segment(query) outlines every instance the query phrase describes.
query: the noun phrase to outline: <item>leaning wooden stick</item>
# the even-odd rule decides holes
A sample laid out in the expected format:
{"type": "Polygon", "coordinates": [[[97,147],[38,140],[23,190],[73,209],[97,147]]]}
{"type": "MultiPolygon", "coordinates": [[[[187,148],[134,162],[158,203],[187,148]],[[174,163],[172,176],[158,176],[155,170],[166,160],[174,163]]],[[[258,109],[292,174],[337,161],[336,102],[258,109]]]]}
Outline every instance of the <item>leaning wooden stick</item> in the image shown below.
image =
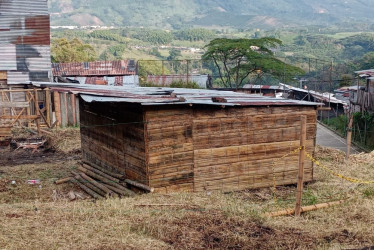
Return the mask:
{"type": "Polygon", "coordinates": [[[145,191],[152,192],[150,193],[154,192],[154,188],[152,187],[150,187],[141,183],[128,179],[126,179],[125,182],[130,185],[136,187],[145,191]]]}
{"type": "Polygon", "coordinates": [[[101,182],[105,183],[122,190],[126,191],[126,189],[125,187],[118,184],[108,179],[89,170],[82,167],[78,167],[78,171],[79,170],[89,176],[96,179],[101,181],[101,182]]]}
{"type": "Polygon", "coordinates": [[[107,184],[104,184],[105,186],[118,194],[125,196],[134,196],[135,194],[136,193],[130,190],[125,188],[126,189],[120,189],[107,184]]]}
{"type": "Polygon", "coordinates": [[[87,169],[106,178],[116,183],[119,183],[119,179],[113,177],[95,168],[90,166],[90,165],[83,163],[82,166],[87,169]]]}
{"type": "Polygon", "coordinates": [[[94,185],[90,182],[84,179],[83,179],[81,175],[77,173],[74,177],[74,178],[88,187],[95,192],[104,197],[106,196],[106,192],[94,185]]]}
{"type": "Polygon", "coordinates": [[[96,199],[102,198],[101,196],[83,184],[78,180],[74,178],[75,182],[73,183],[75,183],[83,190],[92,197],[96,199]]]}
{"type": "Polygon", "coordinates": [[[99,183],[90,177],[83,173],[80,173],[80,174],[82,177],[84,179],[97,187],[102,190],[108,195],[109,195],[113,192],[112,191],[100,183],[99,183]]]}
{"type": "Polygon", "coordinates": [[[124,175],[122,174],[115,173],[111,171],[108,170],[108,169],[101,167],[96,164],[93,163],[86,160],[81,161],[86,164],[91,166],[92,167],[105,173],[115,178],[119,179],[123,179],[124,177],[124,175]]]}

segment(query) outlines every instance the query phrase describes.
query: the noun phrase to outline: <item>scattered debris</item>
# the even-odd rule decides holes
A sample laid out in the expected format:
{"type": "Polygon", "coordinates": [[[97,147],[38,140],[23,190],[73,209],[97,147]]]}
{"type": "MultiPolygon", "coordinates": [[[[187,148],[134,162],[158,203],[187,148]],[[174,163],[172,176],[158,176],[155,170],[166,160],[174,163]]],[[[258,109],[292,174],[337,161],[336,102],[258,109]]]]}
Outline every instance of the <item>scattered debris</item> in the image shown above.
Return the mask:
{"type": "Polygon", "coordinates": [[[36,152],[40,147],[44,146],[44,145],[47,140],[44,139],[44,140],[37,142],[19,142],[21,143],[16,142],[17,148],[14,150],[17,150],[21,148],[24,149],[32,149],[32,154],[36,152]]]}
{"type": "Polygon", "coordinates": [[[42,182],[38,179],[30,179],[32,180],[27,180],[27,184],[32,185],[40,184],[42,182]]]}

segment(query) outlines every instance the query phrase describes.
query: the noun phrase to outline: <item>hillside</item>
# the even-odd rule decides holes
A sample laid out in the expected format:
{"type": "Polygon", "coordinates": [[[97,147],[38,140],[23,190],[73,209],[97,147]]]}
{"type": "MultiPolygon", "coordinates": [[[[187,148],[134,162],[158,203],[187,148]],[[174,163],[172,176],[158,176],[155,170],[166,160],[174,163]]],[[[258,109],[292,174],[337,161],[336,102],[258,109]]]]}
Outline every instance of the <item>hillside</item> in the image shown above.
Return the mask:
{"type": "Polygon", "coordinates": [[[147,26],[170,29],[184,28],[190,26],[205,26],[247,28],[275,28],[305,25],[325,25],[365,23],[374,24],[370,13],[362,10],[374,9],[374,2],[370,0],[317,0],[313,1],[307,0],[264,0],[260,1],[250,0],[235,0],[231,1],[217,0],[167,0],[151,1],[141,0],[137,1],[119,0],[106,1],[102,0],[50,0],[49,4],[51,13],[52,25],[94,25],[133,26],[138,27],[147,26]]]}

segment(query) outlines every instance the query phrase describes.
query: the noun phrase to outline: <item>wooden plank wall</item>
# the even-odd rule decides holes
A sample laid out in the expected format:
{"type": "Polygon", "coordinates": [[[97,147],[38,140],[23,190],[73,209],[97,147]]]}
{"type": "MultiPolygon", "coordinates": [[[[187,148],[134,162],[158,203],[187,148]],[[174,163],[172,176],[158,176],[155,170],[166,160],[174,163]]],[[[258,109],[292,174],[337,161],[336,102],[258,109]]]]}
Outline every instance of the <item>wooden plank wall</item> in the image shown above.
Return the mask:
{"type": "MultiPolygon", "coordinates": [[[[194,191],[213,190],[222,190],[226,191],[241,190],[248,188],[268,187],[273,185],[273,161],[276,161],[274,172],[277,185],[296,183],[298,170],[298,154],[291,155],[279,161],[277,160],[299,146],[300,133],[300,115],[307,115],[307,151],[314,152],[316,128],[316,112],[314,107],[291,106],[287,107],[274,106],[267,107],[228,108],[214,111],[210,109],[202,110],[195,110],[194,115],[193,137],[194,145],[194,191]]],[[[313,179],[312,163],[309,159],[305,164],[305,182],[313,179]]]]}
{"type": "Polygon", "coordinates": [[[147,122],[146,126],[147,156],[147,163],[149,174],[149,185],[155,188],[156,191],[161,192],[184,191],[189,191],[193,190],[193,180],[194,176],[193,169],[193,161],[194,157],[192,131],[192,121],[193,111],[190,107],[176,106],[167,108],[147,107],[145,114],[145,118],[147,122]]]}
{"type": "Polygon", "coordinates": [[[64,127],[72,126],[76,126],[79,125],[80,121],[79,116],[79,103],[78,99],[75,94],[63,92],[57,92],[56,91],[57,95],[52,92],[50,99],[51,98],[53,98],[53,102],[52,99],[51,99],[51,103],[53,103],[55,117],[58,121],[59,126],[64,127]]]}
{"type": "MultiPolygon", "coordinates": [[[[192,108],[173,107],[147,108],[146,113],[147,129],[147,164],[149,171],[149,182],[157,191],[164,192],[185,190],[190,191],[219,190],[227,191],[261,187],[273,186],[273,162],[299,145],[300,129],[300,115],[307,115],[307,149],[310,153],[314,151],[316,129],[316,111],[314,107],[291,106],[287,107],[264,107],[222,108],[192,106],[192,108]]],[[[277,185],[296,183],[298,167],[298,155],[295,154],[276,162],[275,173],[277,185]]],[[[313,177],[311,161],[306,161],[305,166],[305,180],[310,181],[313,177]]]]}
{"type": "Polygon", "coordinates": [[[134,105],[122,103],[86,103],[80,99],[79,108],[80,106],[81,130],[82,146],[83,158],[100,166],[126,174],[127,178],[138,181],[148,185],[145,159],[144,125],[142,110],[140,105],[134,105]]]}

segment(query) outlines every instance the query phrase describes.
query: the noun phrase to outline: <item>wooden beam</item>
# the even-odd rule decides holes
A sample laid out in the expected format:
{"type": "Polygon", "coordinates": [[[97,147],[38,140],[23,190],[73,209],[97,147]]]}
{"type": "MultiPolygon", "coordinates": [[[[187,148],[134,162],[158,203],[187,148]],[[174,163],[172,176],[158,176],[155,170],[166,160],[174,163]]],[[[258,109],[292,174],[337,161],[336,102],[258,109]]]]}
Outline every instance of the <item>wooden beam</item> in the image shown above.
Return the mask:
{"type": "Polygon", "coordinates": [[[46,101],[45,104],[46,112],[46,116],[47,124],[50,129],[51,125],[52,121],[51,123],[50,106],[51,100],[50,100],[51,98],[50,91],[47,87],[45,90],[45,97],[46,101]]]}
{"type": "MultiPolygon", "coordinates": [[[[37,115],[19,115],[18,120],[34,120],[40,117],[37,115]]],[[[2,115],[1,117],[0,115],[0,119],[9,119],[11,120],[16,119],[16,116],[6,115],[2,115]]]]}
{"type": "Polygon", "coordinates": [[[301,210],[301,202],[303,189],[304,171],[305,152],[306,136],[306,129],[307,117],[305,116],[301,116],[301,129],[300,146],[301,148],[299,154],[299,170],[298,174],[297,191],[296,203],[295,210],[295,214],[296,216],[300,216],[301,210]]]}
{"type": "MultiPolygon", "coordinates": [[[[333,206],[338,205],[344,202],[346,200],[340,200],[338,201],[330,202],[318,204],[307,206],[301,207],[300,211],[303,212],[305,212],[312,211],[333,206]]],[[[272,217],[288,215],[291,215],[295,213],[295,209],[285,209],[285,210],[274,212],[269,212],[264,214],[265,216],[272,217]]]]}
{"type": "Polygon", "coordinates": [[[25,108],[29,107],[29,103],[27,102],[0,102],[0,108],[25,108]]]}
{"type": "Polygon", "coordinates": [[[317,110],[320,111],[330,111],[331,109],[331,107],[318,107],[317,110]]]}
{"type": "MultiPolygon", "coordinates": [[[[35,112],[36,116],[39,110],[40,112],[38,101],[38,93],[36,88],[34,91],[34,100],[35,112]]],[[[38,117],[35,121],[36,123],[38,134],[39,135],[41,135],[40,126],[40,122],[38,117]]]]}

